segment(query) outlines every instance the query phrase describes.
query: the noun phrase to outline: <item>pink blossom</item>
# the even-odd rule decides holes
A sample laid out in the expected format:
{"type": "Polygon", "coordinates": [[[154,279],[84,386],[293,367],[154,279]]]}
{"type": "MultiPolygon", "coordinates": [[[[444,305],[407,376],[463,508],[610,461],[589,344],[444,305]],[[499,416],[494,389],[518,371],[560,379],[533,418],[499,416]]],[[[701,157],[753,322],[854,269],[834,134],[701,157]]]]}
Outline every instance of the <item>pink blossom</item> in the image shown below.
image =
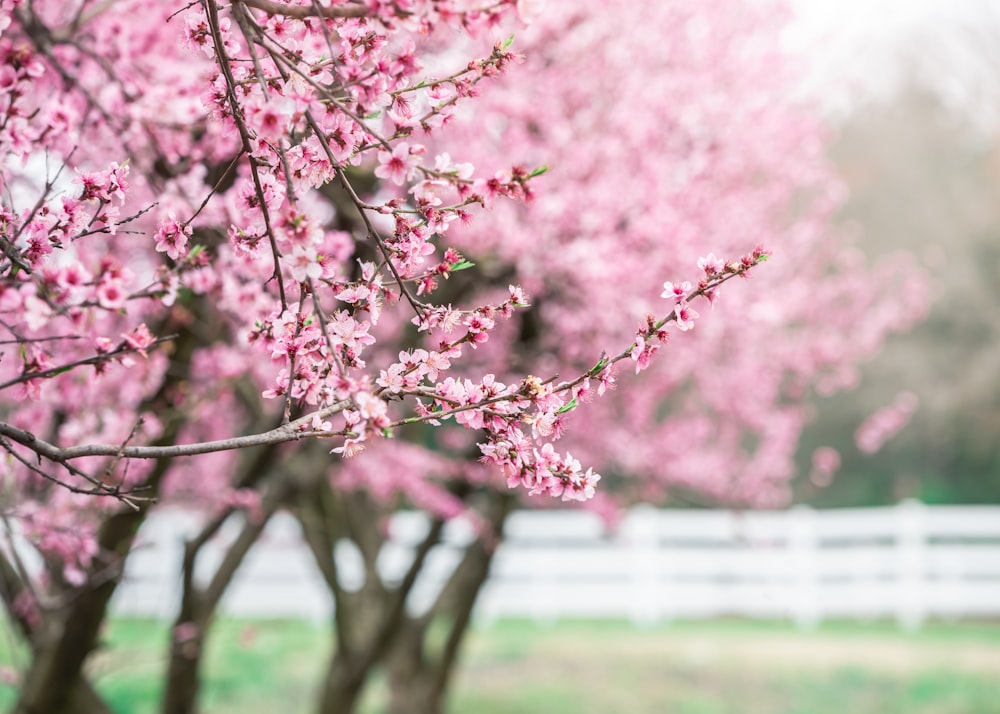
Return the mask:
{"type": "Polygon", "coordinates": [[[366,445],[362,439],[347,438],[342,446],[334,448],[331,452],[339,454],[345,458],[351,458],[359,454],[365,450],[366,445]]]}
{"type": "Polygon", "coordinates": [[[679,302],[683,301],[691,291],[691,283],[687,281],[679,283],[673,283],[668,281],[663,284],[663,291],[660,296],[663,298],[672,298],[679,302]]]}
{"type": "Polygon", "coordinates": [[[517,13],[519,18],[523,23],[528,24],[539,18],[545,8],[545,0],[517,0],[516,7],[517,13]]]}
{"type": "Polygon", "coordinates": [[[406,368],[401,364],[397,363],[390,366],[388,370],[382,370],[379,377],[376,381],[377,384],[389,390],[390,392],[398,394],[404,387],[404,372],[406,368]]]}
{"type": "Polygon", "coordinates": [[[360,392],[354,396],[355,403],[362,418],[369,421],[375,425],[381,427],[387,425],[388,421],[387,416],[387,405],[385,401],[367,392],[360,392]]]}
{"type": "Polygon", "coordinates": [[[261,396],[265,399],[273,399],[282,397],[287,393],[289,385],[289,373],[287,369],[282,369],[275,378],[272,386],[262,392],[261,396]]]}
{"type": "Polygon", "coordinates": [[[111,310],[117,310],[123,308],[127,302],[128,296],[121,279],[122,278],[105,275],[98,284],[97,293],[98,302],[103,308],[111,310]]]}
{"type": "Polygon", "coordinates": [[[435,382],[438,380],[440,373],[449,369],[451,364],[446,355],[438,352],[429,352],[424,364],[427,370],[428,379],[435,382]]]}
{"type": "Polygon", "coordinates": [[[358,129],[353,120],[340,112],[336,112],[331,120],[329,127],[330,147],[335,160],[341,163],[347,162],[352,156],[358,141],[358,129]]]}
{"type": "Polygon", "coordinates": [[[593,498],[596,492],[597,483],[601,480],[601,475],[588,468],[585,473],[579,474],[579,466],[576,471],[570,478],[563,488],[562,497],[562,501],[578,501],[582,502],[587,501],[593,498]]]}
{"type": "Polygon", "coordinates": [[[509,297],[511,304],[517,307],[529,307],[529,300],[520,286],[508,285],[509,297]]]}
{"type": "Polygon", "coordinates": [[[329,421],[323,420],[318,412],[313,414],[310,424],[310,429],[314,431],[323,432],[328,432],[333,430],[332,423],[329,421]]]}
{"type": "Polygon", "coordinates": [[[130,332],[122,335],[129,346],[137,351],[142,357],[146,358],[148,348],[155,344],[156,338],[149,330],[145,323],[142,323],[130,332]]]}
{"type": "Polygon", "coordinates": [[[295,103],[290,99],[282,97],[270,100],[261,99],[248,105],[247,117],[248,121],[256,131],[258,137],[272,143],[277,143],[288,129],[295,111],[295,103]]]}
{"type": "MultiPolygon", "coordinates": [[[[442,205],[443,201],[441,195],[445,193],[450,187],[449,183],[441,179],[426,179],[414,185],[411,192],[416,200],[426,207],[442,205]]],[[[451,220],[455,220],[453,214],[446,214],[451,220]]]]}
{"type": "Polygon", "coordinates": [[[369,324],[363,321],[359,322],[345,311],[338,311],[327,325],[331,335],[337,343],[342,344],[349,348],[359,350],[375,343],[375,338],[368,333],[369,324]]]}
{"type": "Polygon", "coordinates": [[[53,313],[49,305],[43,300],[31,293],[24,298],[23,306],[24,312],[23,317],[28,328],[35,331],[39,330],[47,324],[53,313]]]}
{"type": "Polygon", "coordinates": [[[193,641],[200,637],[200,630],[196,624],[190,621],[186,621],[177,625],[173,628],[172,635],[174,642],[183,643],[193,641]]]}
{"type": "Polygon", "coordinates": [[[440,173],[449,174],[459,179],[466,180],[470,179],[475,169],[471,163],[454,163],[447,152],[439,153],[435,158],[435,171],[440,173]]]}
{"type": "Polygon", "coordinates": [[[705,271],[706,274],[710,276],[720,273],[725,269],[725,262],[721,259],[717,258],[713,253],[709,253],[707,256],[699,258],[697,261],[698,268],[705,271]]]}
{"type": "Polygon", "coordinates": [[[162,290],[161,301],[164,306],[169,307],[173,305],[176,299],[180,285],[180,278],[174,273],[168,273],[163,279],[160,289],[162,290]]]}
{"type": "Polygon", "coordinates": [[[390,151],[380,151],[378,155],[379,164],[374,173],[380,178],[387,179],[400,186],[415,175],[418,163],[417,158],[411,151],[410,145],[406,142],[400,142],[390,151]]]}
{"type": "Polygon", "coordinates": [[[488,340],[488,331],[495,327],[495,321],[491,318],[485,315],[478,313],[473,313],[465,318],[464,322],[468,329],[468,333],[472,338],[473,345],[482,343],[488,340]]]}
{"type": "Polygon", "coordinates": [[[120,203],[124,201],[127,186],[125,180],[129,171],[128,165],[120,165],[116,162],[112,162],[107,169],[93,172],[80,174],[79,180],[83,187],[83,191],[81,195],[81,200],[97,200],[108,202],[116,198],[120,203]]]}
{"type": "Polygon", "coordinates": [[[293,251],[291,255],[287,260],[291,267],[291,276],[296,282],[303,283],[309,280],[317,280],[322,276],[323,270],[322,266],[314,254],[303,248],[296,247],[293,251]]]}
{"type": "Polygon", "coordinates": [[[177,260],[187,253],[188,240],[192,234],[190,226],[178,223],[172,214],[159,227],[154,237],[157,252],[164,252],[173,260],[177,260]]]}
{"type": "Polygon", "coordinates": [[[609,390],[613,390],[616,385],[616,380],[613,375],[611,367],[608,367],[601,372],[598,377],[599,381],[597,390],[598,396],[602,396],[609,390]]]}
{"type": "Polygon", "coordinates": [[[678,329],[682,331],[688,331],[694,328],[694,320],[699,317],[699,313],[692,308],[686,302],[675,306],[674,313],[678,329]]]}
{"type": "Polygon", "coordinates": [[[641,339],[632,346],[630,352],[630,356],[636,363],[636,374],[647,368],[658,350],[660,346],[647,343],[641,339]]]}

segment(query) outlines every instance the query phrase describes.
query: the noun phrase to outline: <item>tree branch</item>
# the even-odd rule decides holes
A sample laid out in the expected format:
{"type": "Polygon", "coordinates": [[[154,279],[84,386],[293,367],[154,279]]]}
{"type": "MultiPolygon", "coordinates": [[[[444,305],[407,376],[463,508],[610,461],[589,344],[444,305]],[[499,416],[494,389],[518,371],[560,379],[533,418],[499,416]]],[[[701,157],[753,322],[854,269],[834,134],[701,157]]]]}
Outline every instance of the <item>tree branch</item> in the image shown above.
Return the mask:
{"type": "Polygon", "coordinates": [[[318,431],[308,428],[315,415],[322,419],[340,412],[352,404],[345,400],[307,415],[269,431],[226,439],[188,444],[180,444],[157,446],[126,446],[107,444],[93,444],[62,448],[41,439],[32,433],[4,422],[0,422],[0,434],[26,447],[50,461],[61,463],[88,456],[107,456],[131,459],[164,459],[242,449],[255,446],[265,446],[303,439],[307,437],[340,435],[338,432],[318,431]]]}
{"type": "MultiPolygon", "coordinates": [[[[81,359],[55,367],[35,372],[26,372],[17,377],[0,384],[0,391],[16,384],[38,379],[48,379],[70,371],[77,367],[91,365],[95,366],[126,354],[139,352],[140,348],[130,346],[125,340],[114,349],[108,352],[81,359]]],[[[143,349],[176,339],[177,334],[162,337],[157,339],[150,346],[143,349]]]]}
{"type": "Polygon", "coordinates": [[[295,19],[321,16],[325,18],[359,18],[367,16],[369,12],[368,8],[363,5],[356,4],[325,7],[320,7],[315,3],[311,6],[302,6],[288,5],[270,0],[239,0],[243,5],[266,12],[271,15],[280,15],[295,19]]]}

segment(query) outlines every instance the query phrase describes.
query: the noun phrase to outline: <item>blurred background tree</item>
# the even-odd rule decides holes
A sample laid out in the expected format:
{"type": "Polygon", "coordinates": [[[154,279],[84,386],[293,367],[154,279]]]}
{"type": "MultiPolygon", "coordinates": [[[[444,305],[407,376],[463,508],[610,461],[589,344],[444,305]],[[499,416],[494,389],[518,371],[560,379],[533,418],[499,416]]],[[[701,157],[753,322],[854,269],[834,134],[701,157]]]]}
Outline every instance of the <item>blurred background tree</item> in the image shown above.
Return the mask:
{"type": "Polygon", "coordinates": [[[838,219],[862,234],[859,243],[871,257],[899,249],[912,249],[927,268],[933,289],[930,318],[909,333],[891,337],[883,354],[862,369],[862,389],[817,401],[817,417],[807,430],[800,455],[802,473],[808,473],[808,446],[828,443],[841,450],[841,476],[823,489],[804,478],[796,483],[796,499],[822,507],[888,504],[909,496],[931,503],[979,503],[1000,501],[1000,226],[1000,146],[981,113],[951,101],[912,63],[912,75],[897,91],[854,108],[842,124],[839,136],[831,145],[831,155],[851,191],[838,219]],[[911,423],[874,455],[863,454],[854,443],[854,431],[864,416],[889,403],[902,389],[914,392],[920,403],[911,423]]]}

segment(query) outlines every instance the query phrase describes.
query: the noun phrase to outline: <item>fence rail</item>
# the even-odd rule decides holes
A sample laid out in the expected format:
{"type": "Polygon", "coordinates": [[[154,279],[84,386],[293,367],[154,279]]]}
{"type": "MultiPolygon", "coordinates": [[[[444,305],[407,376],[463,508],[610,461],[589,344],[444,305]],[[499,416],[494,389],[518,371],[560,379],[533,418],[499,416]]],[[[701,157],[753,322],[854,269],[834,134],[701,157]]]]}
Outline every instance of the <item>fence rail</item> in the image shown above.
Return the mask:
{"type": "MultiPolygon", "coordinates": [[[[629,618],[637,622],[730,615],[789,619],[808,627],[825,618],[895,618],[905,627],[915,627],[927,618],[1000,617],[1000,507],[930,507],[907,501],[895,507],[817,511],[801,507],[782,512],[754,513],[671,511],[638,508],[628,513],[616,531],[608,535],[596,515],[574,511],[519,511],[510,518],[488,582],[475,610],[478,618],[523,617],[547,620],[569,617],[629,618]]],[[[221,607],[230,615],[326,618],[334,606],[291,517],[277,516],[246,559],[221,607]]],[[[165,510],[151,517],[139,536],[144,545],[129,558],[125,580],[112,605],[117,614],[169,617],[177,603],[182,540],[198,525],[194,515],[165,510]]],[[[461,546],[474,536],[470,525],[460,521],[448,525],[444,543],[434,550],[407,604],[416,611],[427,607],[457,561],[461,546]]],[[[418,513],[398,513],[390,523],[391,542],[380,555],[379,568],[390,577],[401,575],[428,522],[418,513]]],[[[336,553],[342,572],[359,587],[363,572],[358,555],[343,543],[336,553]]],[[[217,563],[232,532],[223,532],[209,548],[207,560],[217,563]]]]}

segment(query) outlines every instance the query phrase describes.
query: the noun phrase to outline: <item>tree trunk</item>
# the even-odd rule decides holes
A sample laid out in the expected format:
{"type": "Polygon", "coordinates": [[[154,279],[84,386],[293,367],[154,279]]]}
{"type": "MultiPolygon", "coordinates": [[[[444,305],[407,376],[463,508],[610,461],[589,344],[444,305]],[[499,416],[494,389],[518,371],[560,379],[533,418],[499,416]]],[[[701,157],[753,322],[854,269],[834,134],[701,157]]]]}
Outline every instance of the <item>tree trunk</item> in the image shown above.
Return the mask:
{"type": "MultiPolygon", "coordinates": [[[[208,633],[220,602],[252,546],[256,543],[271,517],[287,495],[289,486],[282,481],[269,491],[261,512],[256,518],[248,515],[242,531],[229,547],[209,583],[201,588],[193,581],[196,561],[201,549],[217,531],[228,517],[228,513],[210,522],[198,537],[186,544],[183,569],[183,591],[180,609],[171,632],[170,657],[162,709],[163,714],[195,714],[198,710],[198,700],[201,688],[201,665],[208,633]]],[[[264,458],[255,462],[258,468],[268,468],[278,449],[270,449],[264,458]]]]}
{"type": "Polygon", "coordinates": [[[421,672],[416,676],[405,679],[393,678],[390,690],[390,700],[388,714],[443,714],[445,690],[435,684],[433,676],[428,672],[421,672]]]}
{"type": "Polygon", "coordinates": [[[448,689],[456,666],[461,645],[467,633],[476,599],[487,579],[496,544],[502,536],[503,526],[513,504],[513,497],[506,493],[489,492],[485,515],[494,532],[469,544],[462,559],[429,612],[422,616],[407,618],[386,658],[390,701],[388,714],[443,714],[448,689]],[[433,652],[428,643],[428,632],[436,624],[445,626],[446,640],[433,652]]]}
{"type": "Polygon", "coordinates": [[[13,710],[13,714],[74,714],[81,711],[107,711],[106,707],[97,708],[99,699],[85,682],[82,673],[84,663],[97,644],[99,631],[105,619],[108,604],[120,580],[125,555],[131,547],[135,532],[145,515],[124,511],[106,521],[100,535],[101,552],[114,554],[101,558],[90,570],[94,574],[106,569],[115,571],[115,575],[98,584],[78,593],[67,607],[42,613],[43,622],[32,638],[32,659],[13,710]]]}
{"type": "MultiPolygon", "coordinates": [[[[97,533],[98,555],[90,566],[88,582],[80,588],[63,593],[72,599],[63,607],[42,612],[42,623],[32,635],[32,659],[11,714],[80,714],[85,711],[108,711],[84,679],[82,672],[85,661],[97,645],[98,634],[106,616],[108,604],[123,575],[125,560],[133,545],[135,537],[171,463],[171,459],[158,459],[146,480],[143,495],[149,498],[134,509],[124,508],[107,517],[97,533]],[[78,709],[87,706],[96,707],[91,710],[78,709]]],[[[161,384],[159,389],[141,411],[171,413],[173,396],[177,384],[187,379],[196,339],[190,330],[181,328],[174,355],[175,371],[161,384]]],[[[153,444],[165,445],[175,442],[181,427],[180,419],[166,419],[163,433],[153,444]]]]}
{"type": "Polygon", "coordinates": [[[387,714],[442,714],[445,692],[433,662],[428,658],[425,650],[426,628],[417,621],[410,619],[395,641],[393,648],[387,658],[387,670],[390,699],[387,714]]]}
{"type": "Polygon", "coordinates": [[[119,581],[124,555],[130,549],[135,531],[144,516],[128,510],[111,517],[102,527],[99,541],[102,553],[121,553],[118,563],[102,557],[91,572],[99,572],[104,569],[118,569],[115,576],[78,593],[68,607],[43,613],[43,624],[33,636],[31,664],[27,672],[13,714],[68,714],[84,704],[84,690],[90,688],[83,685],[82,670],[84,662],[96,646],[98,633],[105,617],[108,603],[119,581]]]}
{"type": "Polygon", "coordinates": [[[206,625],[192,622],[176,623],[171,632],[170,657],[166,679],[162,710],[164,714],[192,714],[196,712],[201,686],[200,671],[205,640],[206,625]]]}
{"type": "Polygon", "coordinates": [[[39,654],[33,655],[33,664],[37,661],[39,666],[33,666],[22,685],[20,697],[12,712],[16,714],[40,714],[52,712],[64,712],[68,714],[112,714],[111,710],[88,681],[78,674],[73,680],[61,684],[46,691],[41,689],[46,682],[52,681],[57,675],[51,673],[58,670],[61,663],[56,648],[48,647],[39,654]]]}
{"type": "Polygon", "coordinates": [[[332,658],[322,685],[318,710],[319,714],[353,714],[356,710],[369,673],[369,668],[360,668],[349,661],[339,650],[332,658]]]}

